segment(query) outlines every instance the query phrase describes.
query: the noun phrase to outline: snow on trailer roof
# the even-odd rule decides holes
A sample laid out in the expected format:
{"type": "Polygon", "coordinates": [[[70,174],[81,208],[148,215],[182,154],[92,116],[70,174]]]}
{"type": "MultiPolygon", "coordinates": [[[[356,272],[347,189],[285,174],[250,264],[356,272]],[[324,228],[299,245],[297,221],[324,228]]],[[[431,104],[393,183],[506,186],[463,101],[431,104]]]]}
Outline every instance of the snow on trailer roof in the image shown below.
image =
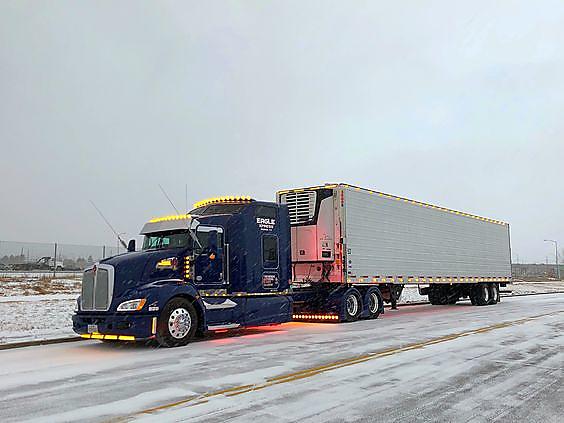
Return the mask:
{"type": "Polygon", "coordinates": [[[419,206],[421,207],[430,208],[478,220],[501,225],[508,225],[508,223],[500,220],[488,218],[472,214],[451,209],[419,201],[393,195],[377,191],[367,189],[356,186],[343,183],[339,183],[335,184],[324,184],[326,185],[281,190],[277,191],[277,195],[292,192],[299,192],[307,190],[330,189],[339,187],[343,187],[365,192],[382,197],[404,202],[419,206]]]}

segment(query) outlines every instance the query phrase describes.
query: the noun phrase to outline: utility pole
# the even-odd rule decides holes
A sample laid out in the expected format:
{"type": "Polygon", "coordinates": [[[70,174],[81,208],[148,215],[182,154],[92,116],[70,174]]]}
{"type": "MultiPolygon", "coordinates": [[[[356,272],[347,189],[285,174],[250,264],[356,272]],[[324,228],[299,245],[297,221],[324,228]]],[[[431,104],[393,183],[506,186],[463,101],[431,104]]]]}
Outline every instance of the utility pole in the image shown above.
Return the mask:
{"type": "Polygon", "coordinates": [[[547,239],[543,240],[546,242],[550,242],[554,243],[555,247],[555,257],[556,273],[557,279],[560,280],[561,278],[559,265],[558,254],[558,244],[556,240],[545,240],[547,239]]]}
{"type": "Polygon", "coordinates": [[[57,258],[57,243],[54,243],[54,249],[53,266],[53,277],[56,277],[57,258]]]}

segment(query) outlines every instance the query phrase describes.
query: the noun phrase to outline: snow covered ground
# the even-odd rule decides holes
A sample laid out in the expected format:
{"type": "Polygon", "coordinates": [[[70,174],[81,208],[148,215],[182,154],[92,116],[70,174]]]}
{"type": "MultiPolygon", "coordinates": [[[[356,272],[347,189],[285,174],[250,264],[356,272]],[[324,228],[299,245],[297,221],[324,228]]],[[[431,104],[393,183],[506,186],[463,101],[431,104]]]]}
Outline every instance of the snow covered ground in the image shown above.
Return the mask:
{"type": "MultiPolygon", "coordinates": [[[[80,274],[69,274],[61,277],[53,278],[47,273],[22,273],[0,276],[0,337],[0,344],[5,343],[49,339],[70,336],[76,336],[72,330],[71,320],[76,300],[80,292],[80,274]]],[[[503,290],[513,290],[513,294],[522,294],[552,292],[564,292],[564,282],[517,282],[503,290]]],[[[428,301],[426,297],[419,295],[417,287],[408,285],[404,288],[399,304],[405,304],[428,301]]]]}
{"type": "Polygon", "coordinates": [[[177,349],[165,349],[133,344],[108,344],[92,341],[22,348],[0,352],[0,421],[140,421],[241,422],[306,422],[501,421],[560,422],[564,405],[564,294],[507,298],[496,306],[474,307],[467,303],[449,306],[405,306],[396,311],[387,310],[381,319],[344,324],[290,323],[275,327],[244,331],[238,336],[218,335],[177,349]]]}
{"type": "Polygon", "coordinates": [[[80,275],[66,275],[60,278],[53,278],[47,274],[35,273],[20,274],[0,277],[0,339],[0,343],[17,342],[38,339],[47,339],[75,335],[70,324],[75,303],[80,291],[80,275]]]}

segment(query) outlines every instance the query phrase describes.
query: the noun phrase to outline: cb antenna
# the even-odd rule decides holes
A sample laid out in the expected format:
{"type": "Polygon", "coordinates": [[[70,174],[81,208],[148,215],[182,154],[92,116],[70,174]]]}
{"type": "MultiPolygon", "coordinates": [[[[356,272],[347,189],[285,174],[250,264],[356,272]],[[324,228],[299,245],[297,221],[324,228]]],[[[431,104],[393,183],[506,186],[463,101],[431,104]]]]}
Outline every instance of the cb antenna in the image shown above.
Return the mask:
{"type": "Polygon", "coordinates": [[[174,204],[170,198],[167,194],[163,187],[159,184],[158,185],[159,187],[162,192],[179,216],[181,214],[174,204]]]}
{"type": "Polygon", "coordinates": [[[127,252],[127,245],[110,223],[99,209],[91,199],[90,202],[92,205],[94,207],[105,222],[115,235],[121,244],[126,250],[127,252]]]}
{"type": "Polygon", "coordinates": [[[186,213],[187,215],[189,210],[188,207],[188,188],[186,183],[185,186],[185,203],[186,209],[186,213]]]}

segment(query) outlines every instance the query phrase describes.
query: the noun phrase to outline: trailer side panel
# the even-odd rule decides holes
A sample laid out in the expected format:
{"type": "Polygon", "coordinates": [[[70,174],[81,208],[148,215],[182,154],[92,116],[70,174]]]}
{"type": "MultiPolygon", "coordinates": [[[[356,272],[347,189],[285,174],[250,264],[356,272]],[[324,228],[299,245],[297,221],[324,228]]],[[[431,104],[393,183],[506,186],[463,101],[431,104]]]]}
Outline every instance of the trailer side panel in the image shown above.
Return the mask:
{"type": "Polygon", "coordinates": [[[390,277],[395,282],[408,282],[407,278],[433,277],[435,282],[444,282],[451,278],[510,278],[511,274],[508,224],[388,195],[342,185],[336,190],[344,192],[343,210],[347,259],[347,273],[349,281],[356,282],[363,278],[390,277]]]}

